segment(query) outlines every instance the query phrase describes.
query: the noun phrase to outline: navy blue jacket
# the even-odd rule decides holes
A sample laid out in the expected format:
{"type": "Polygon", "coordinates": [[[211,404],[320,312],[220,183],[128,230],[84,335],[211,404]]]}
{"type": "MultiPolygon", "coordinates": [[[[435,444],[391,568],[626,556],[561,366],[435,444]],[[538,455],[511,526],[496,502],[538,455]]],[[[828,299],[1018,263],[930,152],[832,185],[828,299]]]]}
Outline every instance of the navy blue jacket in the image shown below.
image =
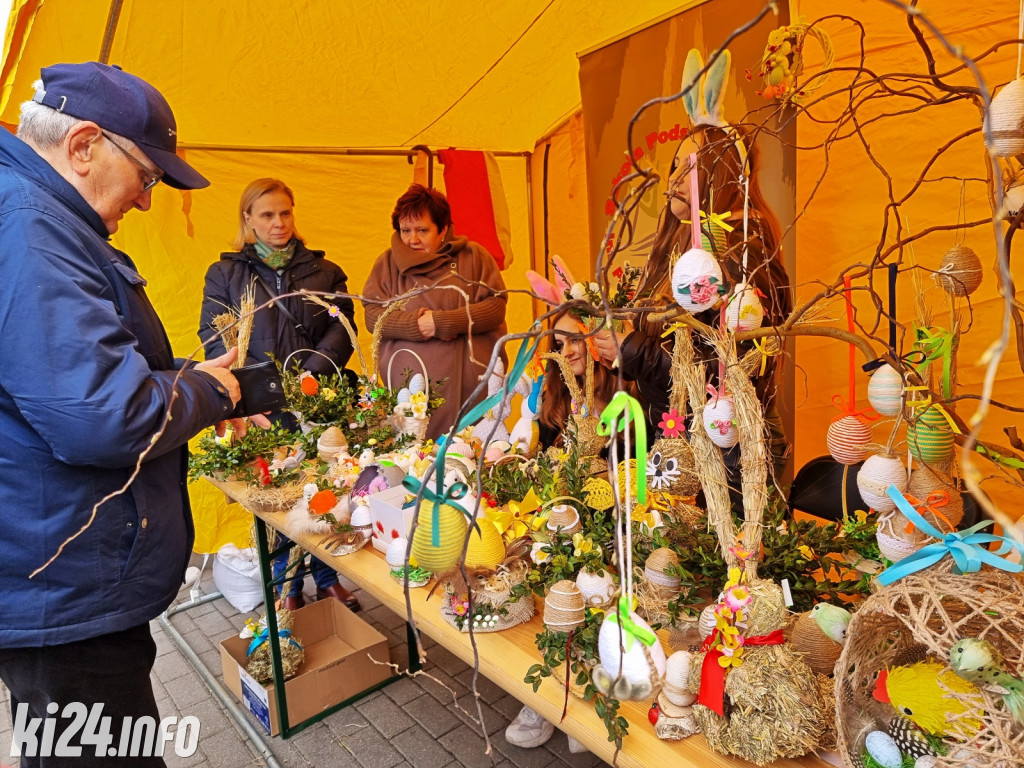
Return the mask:
{"type": "Polygon", "coordinates": [[[0,359],[0,647],[34,647],[71,642],[127,629],[157,617],[173,600],[182,581],[194,536],[185,480],[186,440],[230,411],[230,401],[213,377],[193,369],[179,372],[163,327],[144,291],[145,282],[128,257],[108,244],[106,225],[71,185],[25,143],[0,129],[0,359]],[[162,426],[169,405],[173,414],[134,480],[136,460],[162,426]],[[84,528],[47,569],[30,579],[29,575],[54,555],[64,540],[84,528]]]}

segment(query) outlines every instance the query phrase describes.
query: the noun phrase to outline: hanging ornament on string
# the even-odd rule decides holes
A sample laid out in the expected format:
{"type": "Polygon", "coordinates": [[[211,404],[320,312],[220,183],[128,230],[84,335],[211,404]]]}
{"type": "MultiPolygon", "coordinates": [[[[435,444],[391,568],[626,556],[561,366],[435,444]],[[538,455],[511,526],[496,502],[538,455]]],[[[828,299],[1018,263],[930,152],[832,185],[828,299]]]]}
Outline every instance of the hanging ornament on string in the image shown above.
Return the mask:
{"type": "MultiPolygon", "coordinates": [[[[622,591],[616,608],[608,611],[599,631],[598,642],[598,664],[592,671],[593,684],[602,693],[621,700],[644,700],[659,690],[664,680],[667,657],[658,637],[647,623],[632,610],[634,590],[633,586],[632,497],[629,493],[621,494],[618,489],[620,483],[616,483],[615,535],[619,581],[622,591]]],[[[622,431],[624,452],[629,456],[631,445],[631,422],[635,431],[637,446],[637,467],[645,467],[647,457],[647,437],[643,413],[638,401],[619,390],[602,414],[600,432],[610,436],[610,465],[626,473],[624,485],[628,489],[632,485],[630,461],[619,463],[619,448],[616,433],[622,431]]],[[[642,468],[636,479],[638,504],[646,504],[646,483],[642,468]]]]}
{"type": "Polygon", "coordinates": [[[726,395],[725,386],[725,373],[724,362],[720,358],[718,371],[719,385],[719,390],[711,384],[707,384],[707,391],[710,397],[702,412],[702,422],[706,432],[714,444],[720,448],[727,450],[736,445],[739,439],[739,433],[735,415],[735,407],[732,397],[726,395]]]}
{"type": "MultiPolygon", "coordinates": [[[[1015,79],[1002,88],[991,101],[983,122],[983,135],[986,146],[990,154],[1001,157],[1010,157],[1024,152],[1024,80],[1020,76],[1024,43],[1018,42],[1017,66],[1015,72],[1015,79]]],[[[1021,6],[1018,21],[1018,40],[1024,40],[1024,5],[1021,6]]]]}
{"type": "Polygon", "coordinates": [[[742,177],[744,192],[742,273],[744,279],[735,286],[726,306],[725,323],[728,328],[734,331],[752,330],[761,326],[765,313],[761,301],[761,295],[757,288],[745,282],[749,279],[748,261],[749,181],[745,173],[742,177]]]}
{"type": "MultiPolygon", "coordinates": [[[[880,417],[870,409],[856,410],[856,347],[850,343],[848,366],[848,399],[844,401],[843,397],[837,393],[831,401],[841,410],[841,415],[833,420],[827,431],[826,442],[830,454],[836,462],[846,465],[852,465],[864,460],[867,455],[872,432],[869,423],[880,417]]],[[[852,287],[850,276],[845,276],[844,280],[847,323],[849,332],[854,334],[853,307],[850,292],[852,287]]]]}
{"type": "Polygon", "coordinates": [[[976,291],[983,281],[984,269],[980,258],[975,251],[963,244],[966,237],[966,181],[962,181],[957,221],[957,239],[953,246],[944,254],[938,270],[933,276],[937,284],[949,294],[958,298],[970,295],[976,291]]]}
{"type": "MultiPolygon", "coordinates": [[[[888,417],[895,417],[901,412],[904,387],[903,377],[896,369],[882,358],[863,365],[863,371],[871,373],[867,391],[870,405],[878,414],[888,417]]],[[[896,287],[898,264],[888,264],[889,311],[888,309],[889,335],[888,347],[892,358],[897,358],[896,287]]]]}
{"type": "Polygon", "coordinates": [[[689,156],[690,170],[691,248],[679,256],[673,268],[672,279],[673,296],[682,308],[691,313],[703,312],[717,304],[725,289],[721,267],[714,255],[702,248],[699,220],[699,197],[696,153],[689,156]]]}

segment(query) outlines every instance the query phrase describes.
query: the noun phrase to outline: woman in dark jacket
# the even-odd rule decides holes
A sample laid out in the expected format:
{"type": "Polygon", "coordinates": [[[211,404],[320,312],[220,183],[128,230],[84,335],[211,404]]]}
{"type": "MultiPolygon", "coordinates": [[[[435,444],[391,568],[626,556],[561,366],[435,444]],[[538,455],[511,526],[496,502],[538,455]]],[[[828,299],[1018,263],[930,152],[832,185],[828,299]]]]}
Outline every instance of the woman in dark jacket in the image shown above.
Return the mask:
{"type": "MultiPolygon", "coordinates": [[[[235,252],[224,253],[206,272],[199,334],[209,357],[223,353],[225,348],[215,329],[212,319],[232,308],[237,309],[245,292],[254,283],[257,307],[276,296],[304,289],[312,292],[347,293],[347,278],[341,267],[325,259],[323,251],[308,250],[294,225],[294,193],[281,181],[265,177],[250,183],[242,193],[239,210],[239,229],[234,242],[235,252]]],[[[297,296],[280,300],[255,314],[245,364],[265,362],[270,354],[282,361],[295,352],[288,365],[297,364],[315,374],[332,374],[345,367],[354,349],[346,328],[322,308],[297,296]]],[[[319,598],[333,596],[355,611],[359,608],[358,600],[339,583],[334,569],[313,557],[312,571],[319,598]]],[[[302,589],[304,568],[301,563],[282,605],[292,610],[303,606],[302,589]]],[[[352,323],[355,308],[351,298],[330,299],[352,323]]],[[[289,558],[286,552],[274,562],[275,576],[281,576],[289,558]]],[[[288,423],[289,414],[274,414],[274,419],[288,423]]]]}

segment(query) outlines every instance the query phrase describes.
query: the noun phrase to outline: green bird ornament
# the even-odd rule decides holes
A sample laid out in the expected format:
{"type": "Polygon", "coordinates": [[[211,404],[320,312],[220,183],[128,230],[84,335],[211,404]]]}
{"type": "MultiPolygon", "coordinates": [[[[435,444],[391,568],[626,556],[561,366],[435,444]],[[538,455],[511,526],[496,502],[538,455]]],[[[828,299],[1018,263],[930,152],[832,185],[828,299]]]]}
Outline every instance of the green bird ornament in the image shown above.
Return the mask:
{"type": "Polygon", "coordinates": [[[962,678],[988,690],[1001,695],[1004,704],[1018,725],[1024,726],[1024,681],[1004,669],[1004,661],[1000,652],[988,641],[975,638],[966,638],[958,641],[950,650],[950,664],[955,673],[962,678]]]}
{"type": "Polygon", "coordinates": [[[843,608],[827,603],[817,603],[810,612],[811,617],[825,635],[835,642],[841,644],[845,644],[848,626],[851,620],[851,613],[843,608]]]}

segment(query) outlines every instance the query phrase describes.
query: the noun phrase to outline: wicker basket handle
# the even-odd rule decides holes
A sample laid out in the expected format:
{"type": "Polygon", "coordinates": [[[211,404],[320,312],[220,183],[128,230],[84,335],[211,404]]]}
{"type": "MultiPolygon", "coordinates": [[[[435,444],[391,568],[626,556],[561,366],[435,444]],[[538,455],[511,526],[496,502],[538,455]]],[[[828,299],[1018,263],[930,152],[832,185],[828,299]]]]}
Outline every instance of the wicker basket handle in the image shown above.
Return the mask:
{"type": "Polygon", "coordinates": [[[302,352],[307,352],[319,355],[327,360],[332,364],[340,379],[344,378],[342,372],[334,361],[327,355],[317,350],[305,348],[301,348],[293,351],[286,357],[282,366],[282,370],[287,370],[288,363],[295,354],[302,352]]]}
{"type": "Polygon", "coordinates": [[[419,362],[425,382],[424,391],[429,401],[430,391],[430,386],[428,370],[422,358],[413,350],[409,348],[402,347],[395,350],[389,361],[387,369],[386,382],[388,389],[393,389],[391,379],[392,365],[394,360],[400,353],[404,352],[410,354],[419,362]]]}

